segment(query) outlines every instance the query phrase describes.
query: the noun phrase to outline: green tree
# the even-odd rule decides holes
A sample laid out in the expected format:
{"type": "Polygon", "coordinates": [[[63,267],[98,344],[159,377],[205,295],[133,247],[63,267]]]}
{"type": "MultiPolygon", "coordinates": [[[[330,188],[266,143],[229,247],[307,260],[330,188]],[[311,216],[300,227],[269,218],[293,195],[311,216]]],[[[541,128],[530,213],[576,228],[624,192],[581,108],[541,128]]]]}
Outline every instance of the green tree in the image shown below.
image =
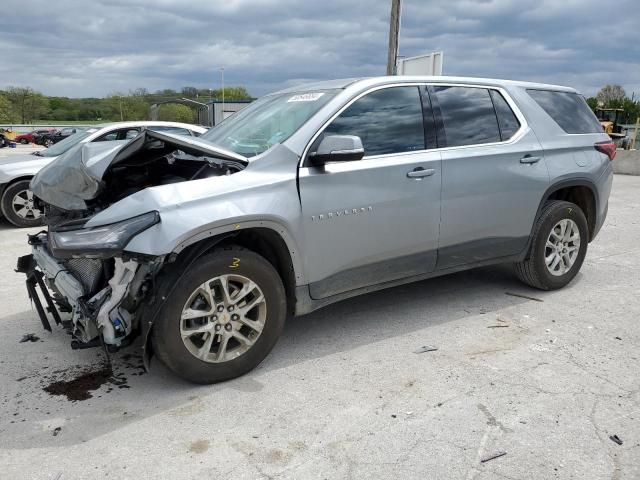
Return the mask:
{"type": "Polygon", "coordinates": [[[183,104],[172,103],[160,105],[158,115],[158,119],[164,121],[172,121],[188,123],[193,123],[195,117],[193,109],[183,104]]]}
{"type": "Polygon", "coordinates": [[[595,110],[598,106],[598,101],[596,97],[590,97],[586,99],[586,101],[591,110],[595,110]]]}
{"type": "Polygon", "coordinates": [[[120,121],[143,120],[148,117],[149,105],[143,97],[130,94],[125,94],[116,92],[106,98],[109,111],[108,115],[111,120],[120,121]]]}
{"type": "MultiPolygon", "coordinates": [[[[224,87],[224,97],[225,101],[242,100],[249,100],[252,98],[244,87],[234,86],[230,87],[224,87]]],[[[221,100],[222,96],[222,88],[216,92],[216,98],[221,100]]]]}
{"type": "Polygon", "coordinates": [[[15,87],[9,86],[6,91],[6,96],[20,120],[22,124],[33,122],[33,120],[38,118],[48,110],[48,100],[40,93],[35,91],[30,87],[15,87]]]}
{"type": "Polygon", "coordinates": [[[182,87],[181,92],[183,96],[188,97],[196,97],[198,94],[198,89],[194,87],[193,87],[185,86],[187,87],[182,87]]]}
{"type": "Polygon", "coordinates": [[[623,116],[624,123],[629,123],[627,124],[635,123],[640,116],[640,102],[625,98],[621,103],[621,107],[624,111],[623,116]]]}
{"type": "Polygon", "coordinates": [[[0,122],[5,123],[11,123],[16,121],[16,116],[11,103],[4,94],[0,94],[0,122]]]}

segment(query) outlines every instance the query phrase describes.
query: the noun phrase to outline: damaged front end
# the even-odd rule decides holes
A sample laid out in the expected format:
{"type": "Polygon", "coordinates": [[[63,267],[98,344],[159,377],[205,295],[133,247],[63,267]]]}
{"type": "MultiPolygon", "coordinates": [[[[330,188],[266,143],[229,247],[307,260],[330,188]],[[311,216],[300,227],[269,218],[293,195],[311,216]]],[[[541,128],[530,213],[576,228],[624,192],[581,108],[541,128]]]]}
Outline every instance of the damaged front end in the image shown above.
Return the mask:
{"type": "Polygon", "coordinates": [[[65,322],[72,334],[71,348],[78,349],[98,346],[104,343],[111,352],[131,342],[136,324],[136,313],[156,274],[164,262],[164,258],[130,257],[123,253],[111,258],[101,259],[82,257],[63,259],[54,257],[51,252],[51,234],[42,232],[29,237],[33,254],[19,258],[17,270],[27,274],[27,287],[30,298],[34,304],[45,329],[51,330],[49,314],[57,324],[63,323],[59,312],[70,313],[70,319],[65,322]],[[45,301],[44,306],[35,287],[37,287],[45,301]]]}
{"type": "MultiPolygon", "coordinates": [[[[122,199],[147,188],[236,173],[246,165],[233,154],[206,144],[154,132],[144,132],[129,143],[106,142],[98,145],[86,144],[73,149],[39,172],[32,182],[31,188],[44,210],[48,230],[29,236],[32,253],[18,259],[17,271],[27,274],[27,290],[45,329],[51,330],[51,320],[68,328],[72,336],[71,348],[80,349],[104,345],[109,352],[129,344],[143,329],[144,312],[152,309],[143,308],[157,300],[154,289],[156,278],[165,265],[175,260],[172,254],[153,256],[127,251],[127,244],[137,235],[162,222],[160,212],[153,210],[107,225],[92,225],[91,219],[122,199]]],[[[147,331],[152,319],[144,322],[147,331]]]]}

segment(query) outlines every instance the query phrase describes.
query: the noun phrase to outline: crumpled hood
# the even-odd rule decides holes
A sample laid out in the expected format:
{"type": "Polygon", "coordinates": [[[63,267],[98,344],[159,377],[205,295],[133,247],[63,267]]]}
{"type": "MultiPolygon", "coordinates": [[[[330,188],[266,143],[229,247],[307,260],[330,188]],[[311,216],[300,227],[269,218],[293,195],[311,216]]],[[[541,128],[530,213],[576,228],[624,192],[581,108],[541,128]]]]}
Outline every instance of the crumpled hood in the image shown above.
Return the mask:
{"type": "Polygon", "coordinates": [[[47,203],[65,210],[83,210],[87,208],[86,202],[95,198],[100,194],[103,177],[112,165],[131,158],[143,150],[150,142],[159,141],[186,152],[248,163],[246,157],[199,140],[146,130],[130,141],[118,141],[87,143],[82,143],[75,146],[38,172],[31,182],[31,189],[37,197],[47,203]]]}
{"type": "Polygon", "coordinates": [[[30,188],[37,197],[47,203],[66,210],[81,210],[86,209],[86,201],[95,198],[99,192],[101,176],[92,172],[90,165],[110,164],[114,157],[127,142],[113,141],[111,142],[79,143],[40,170],[31,181],[30,188]]]}

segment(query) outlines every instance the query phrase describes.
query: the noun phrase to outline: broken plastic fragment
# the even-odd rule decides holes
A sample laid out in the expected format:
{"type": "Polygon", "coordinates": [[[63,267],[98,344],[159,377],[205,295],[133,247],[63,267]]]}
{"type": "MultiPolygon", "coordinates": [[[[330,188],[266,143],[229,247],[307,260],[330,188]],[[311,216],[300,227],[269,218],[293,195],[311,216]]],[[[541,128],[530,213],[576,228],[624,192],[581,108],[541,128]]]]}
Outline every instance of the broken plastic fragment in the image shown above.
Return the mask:
{"type": "Polygon", "coordinates": [[[439,349],[436,347],[425,345],[414,351],[414,353],[418,354],[427,352],[436,351],[439,349]]]}

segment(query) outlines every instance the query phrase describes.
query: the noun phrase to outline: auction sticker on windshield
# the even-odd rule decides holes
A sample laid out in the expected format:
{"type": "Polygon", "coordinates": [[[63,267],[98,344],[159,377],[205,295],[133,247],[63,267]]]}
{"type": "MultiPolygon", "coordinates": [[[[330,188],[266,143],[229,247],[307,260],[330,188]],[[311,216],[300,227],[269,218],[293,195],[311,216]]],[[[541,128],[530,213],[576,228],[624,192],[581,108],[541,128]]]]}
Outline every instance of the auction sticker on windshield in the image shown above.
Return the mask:
{"type": "Polygon", "coordinates": [[[326,93],[322,92],[315,92],[317,93],[312,93],[298,94],[293,96],[286,101],[288,102],[310,102],[318,100],[321,97],[326,93]]]}

